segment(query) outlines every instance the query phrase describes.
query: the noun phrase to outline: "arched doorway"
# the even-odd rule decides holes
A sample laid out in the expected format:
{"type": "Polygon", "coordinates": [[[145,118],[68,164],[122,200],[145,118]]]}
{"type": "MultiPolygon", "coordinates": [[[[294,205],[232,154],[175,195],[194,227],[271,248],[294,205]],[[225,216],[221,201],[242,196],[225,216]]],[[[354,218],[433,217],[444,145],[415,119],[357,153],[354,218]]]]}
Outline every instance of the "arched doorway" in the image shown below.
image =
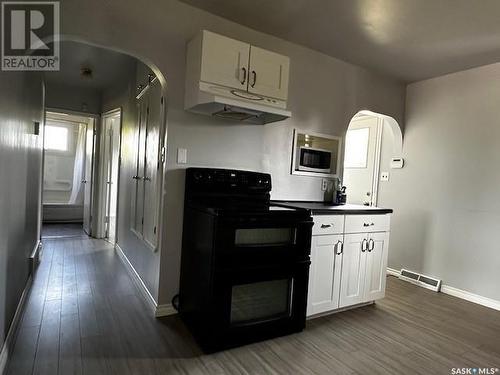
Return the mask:
{"type": "Polygon", "coordinates": [[[369,111],[359,111],[351,120],[345,138],[345,147],[343,175],[343,184],[347,189],[347,203],[370,206],[377,206],[379,184],[390,181],[390,168],[397,168],[402,167],[402,134],[399,124],[392,117],[369,111]],[[398,158],[401,162],[397,162],[398,158]]]}
{"type": "Polygon", "coordinates": [[[54,222],[58,224],[84,223],[78,234],[107,239],[114,244],[120,235],[124,243],[139,239],[144,246],[156,252],[159,244],[163,172],[160,160],[165,143],[166,121],[165,79],[154,66],[135,56],[110,48],[97,46],[69,37],[63,37],[60,43],[61,59],[60,70],[44,73],[46,121],[44,125],[45,135],[43,201],[42,205],[43,223],[54,222]],[[67,127],[67,136],[61,138],[50,132],[48,119],[52,121],[55,129],[67,127]],[[50,141],[62,141],[66,146],[63,152],[49,148],[50,141]],[[61,181],[66,182],[67,189],[59,188],[61,181]],[[54,219],[46,215],[49,207],[52,211],[54,219]],[[71,208],[71,217],[66,217],[67,209],[71,208]]]}

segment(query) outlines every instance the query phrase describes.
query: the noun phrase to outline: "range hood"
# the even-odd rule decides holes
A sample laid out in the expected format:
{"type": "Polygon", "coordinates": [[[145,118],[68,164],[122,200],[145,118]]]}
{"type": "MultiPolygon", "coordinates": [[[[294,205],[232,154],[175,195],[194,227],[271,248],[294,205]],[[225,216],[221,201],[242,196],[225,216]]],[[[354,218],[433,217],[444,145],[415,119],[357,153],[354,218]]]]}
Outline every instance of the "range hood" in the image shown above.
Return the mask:
{"type": "Polygon", "coordinates": [[[286,102],[281,100],[256,95],[243,91],[232,89],[203,82],[196,82],[190,88],[187,84],[186,90],[185,107],[186,110],[193,112],[231,120],[260,125],[284,120],[291,117],[291,112],[286,110],[286,102]]]}

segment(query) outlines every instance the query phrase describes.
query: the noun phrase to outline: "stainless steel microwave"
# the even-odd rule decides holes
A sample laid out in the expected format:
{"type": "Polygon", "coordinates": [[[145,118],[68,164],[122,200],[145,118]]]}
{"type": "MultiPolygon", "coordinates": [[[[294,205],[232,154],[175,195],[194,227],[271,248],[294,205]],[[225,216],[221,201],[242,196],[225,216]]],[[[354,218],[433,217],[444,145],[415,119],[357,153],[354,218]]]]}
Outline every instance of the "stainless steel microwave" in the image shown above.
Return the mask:
{"type": "Polygon", "coordinates": [[[331,168],[332,152],[328,150],[301,146],[298,148],[297,155],[297,170],[302,171],[314,172],[321,173],[331,173],[331,168]]]}

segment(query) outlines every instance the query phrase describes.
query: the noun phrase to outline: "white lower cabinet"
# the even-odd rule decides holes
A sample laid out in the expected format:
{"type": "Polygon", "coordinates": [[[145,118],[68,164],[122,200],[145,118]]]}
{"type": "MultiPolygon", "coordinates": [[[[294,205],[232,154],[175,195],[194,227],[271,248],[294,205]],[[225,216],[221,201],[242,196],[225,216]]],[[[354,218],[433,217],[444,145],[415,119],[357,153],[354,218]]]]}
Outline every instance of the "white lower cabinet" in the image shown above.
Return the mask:
{"type": "Polygon", "coordinates": [[[340,299],[339,307],[344,307],[361,303],[364,301],[364,290],[366,262],[366,258],[365,253],[361,251],[362,247],[366,245],[366,236],[363,234],[346,234],[344,240],[344,251],[342,259],[342,272],[340,282],[340,299]]]}
{"type": "MultiPolygon", "coordinates": [[[[313,235],[311,250],[311,266],[310,270],[307,315],[310,316],[328,312],[338,309],[376,300],[384,297],[385,293],[387,261],[388,257],[389,231],[378,232],[370,227],[367,232],[359,233],[346,233],[331,235],[313,235]]],[[[347,215],[345,230],[349,230],[347,215]]],[[[388,223],[390,219],[388,215],[385,219],[388,223]]],[[[323,216],[320,220],[326,220],[323,216]]]]}
{"type": "Polygon", "coordinates": [[[342,249],[343,235],[318,235],[312,237],[311,254],[311,264],[309,282],[309,289],[307,315],[313,315],[338,308],[339,306],[339,292],[342,262],[342,249]]]}
{"type": "Polygon", "coordinates": [[[364,295],[367,302],[385,297],[386,275],[388,258],[389,232],[380,232],[378,233],[371,233],[367,236],[369,248],[365,254],[366,258],[366,267],[364,287],[364,295]]]}

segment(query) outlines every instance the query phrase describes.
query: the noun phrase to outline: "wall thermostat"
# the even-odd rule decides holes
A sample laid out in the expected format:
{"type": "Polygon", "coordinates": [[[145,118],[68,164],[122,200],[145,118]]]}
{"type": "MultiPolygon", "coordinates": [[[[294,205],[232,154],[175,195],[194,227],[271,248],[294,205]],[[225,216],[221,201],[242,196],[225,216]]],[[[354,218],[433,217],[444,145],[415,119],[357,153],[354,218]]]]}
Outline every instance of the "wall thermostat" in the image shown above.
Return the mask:
{"type": "Polygon", "coordinates": [[[391,168],[394,169],[399,169],[403,168],[404,164],[404,159],[402,158],[392,158],[391,161],[391,168]]]}

